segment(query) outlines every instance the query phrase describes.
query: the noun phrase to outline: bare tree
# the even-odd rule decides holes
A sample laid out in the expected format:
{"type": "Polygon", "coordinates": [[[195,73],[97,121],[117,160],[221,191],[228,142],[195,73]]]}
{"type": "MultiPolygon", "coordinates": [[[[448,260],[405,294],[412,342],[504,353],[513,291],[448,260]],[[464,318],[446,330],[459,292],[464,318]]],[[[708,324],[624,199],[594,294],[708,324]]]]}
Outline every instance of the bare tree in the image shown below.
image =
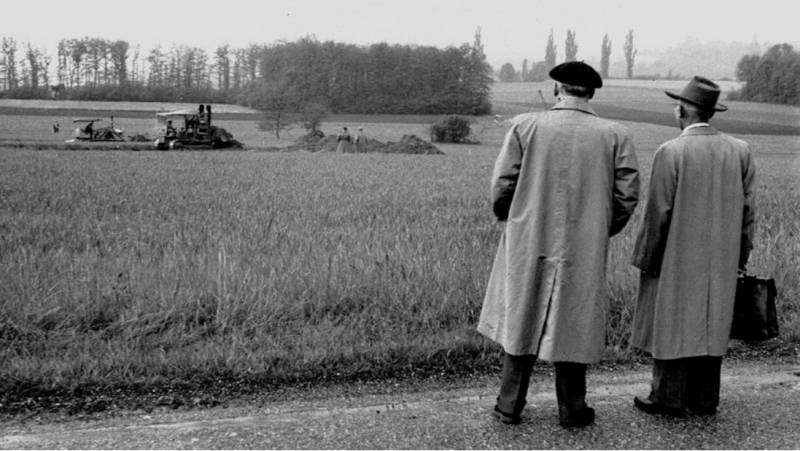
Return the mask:
{"type": "Polygon", "coordinates": [[[231,74],[230,57],[230,48],[227,44],[216,48],[216,63],[218,79],[217,85],[219,89],[226,91],[230,89],[230,78],[231,74]]]}
{"type": "Polygon", "coordinates": [[[166,84],[167,78],[166,56],[159,45],[151,50],[147,58],[147,62],[149,67],[148,81],[148,85],[153,86],[163,86],[166,84]]]}
{"type": "Polygon", "coordinates": [[[58,84],[65,85],[71,82],[69,75],[69,42],[65,39],[61,39],[58,44],[57,51],[57,74],[58,84]]]}
{"type": "Polygon", "coordinates": [[[40,68],[39,55],[40,51],[36,49],[28,42],[27,47],[26,56],[28,61],[29,71],[29,78],[28,85],[34,89],[38,89],[39,85],[39,78],[40,68]]]}
{"type": "Polygon", "coordinates": [[[86,44],[83,40],[73,39],[70,42],[70,55],[72,64],[71,73],[70,75],[73,81],[72,85],[77,86],[81,86],[82,67],[82,63],[87,52],[86,44]]]}
{"type": "Polygon", "coordinates": [[[110,49],[111,57],[117,84],[121,86],[126,85],[128,80],[127,60],[128,58],[129,43],[123,40],[119,40],[110,45],[110,49]]]}
{"type": "Polygon", "coordinates": [[[17,44],[15,38],[7,38],[5,36],[2,40],[2,52],[5,58],[5,70],[6,82],[9,89],[15,89],[18,87],[18,83],[16,63],[16,56],[17,44]]]}

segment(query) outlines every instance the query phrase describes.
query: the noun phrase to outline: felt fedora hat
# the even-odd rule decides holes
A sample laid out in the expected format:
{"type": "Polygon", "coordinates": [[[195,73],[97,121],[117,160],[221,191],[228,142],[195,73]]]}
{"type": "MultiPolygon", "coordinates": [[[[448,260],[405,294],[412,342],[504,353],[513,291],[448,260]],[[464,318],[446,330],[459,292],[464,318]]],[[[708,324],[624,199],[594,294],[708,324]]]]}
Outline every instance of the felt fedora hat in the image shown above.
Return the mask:
{"type": "Polygon", "coordinates": [[[557,65],[550,70],[549,75],[552,79],[562,83],[589,88],[602,88],[602,78],[591,66],[582,61],[571,61],[557,65]]]}
{"type": "Polygon", "coordinates": [[[706,111],[715,111],[720,112],[728,110],[727,106],[717,102],[721,91],[719,86],[712,81],[706,78],[698,76],[694,76],[687,84],[680,93],[665,91],[666,95],[674,99],[684,101],[700,108],[706,111]]]}

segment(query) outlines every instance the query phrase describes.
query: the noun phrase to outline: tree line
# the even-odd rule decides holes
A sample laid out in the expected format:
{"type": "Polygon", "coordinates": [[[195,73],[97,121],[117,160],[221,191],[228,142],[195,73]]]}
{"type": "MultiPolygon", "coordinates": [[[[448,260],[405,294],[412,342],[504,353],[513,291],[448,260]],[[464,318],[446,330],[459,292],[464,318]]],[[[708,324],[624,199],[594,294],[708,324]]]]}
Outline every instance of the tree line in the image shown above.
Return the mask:
{"type": "Polygon", "coordinates": [[[744,82],[743,88],[731,94],[727,97],[732,100],[739,100],[776,103],[794,105],[800,105],[800,52],[796,51],[791,45],[785,43],[773,46],[761,55],[747,55],[741,58],[737,65],[736,73],[737,79],[744,82]]]}
{"type": "MultiPolygon", "coordinates": [[[[515,82],[522,81],[527,82],[548,80],[548,73],[557,63],[557,50],[552,29],[547,41],[543,60],[532,62],[524,58],[520,72],[516,70],[512,63],[506,63],[502,65],[498,74],[499,80],[503,82],[515,82]]],[[[633,72],[637,50],[634,46],[634,35],[631,28],[626,35],[625,42],[623,49],[626,66],[627,78],[634,78],[633,72]]],[[[606,33],[601,44],[601,56],[599,72],[603,78],[607,78],[609,74],[611,51],[611,41],[606,33]]],[[[576,61],[579,47],[576,38],[576,31],[567,29],[567,34],[564,44],[565,62],[576,61]]]]}
{"type": "Polygon", "coordinates": [[[203,49],[189,46],[157,47],[145,52],[125,41],[96,38],[64,39],[59,42],[55,57],[29,43],[18,44],[13,38],[3,37],[0,41],[0,96],[14,98],[52,98],[85,100],[171,101],[209,103],[234,103],[263,108],[275,103],[275,96],[289,108],[298,110],[310,102],[324,105],[334,112],[377,113],[486,114],[490,111],[491,66],[487,63],[478,29],[473,43],[441,49],[436,47],[380,44],[360,46],[329,41],[321,42],[311,36],[294,41],[235,48],[226,45],[218,46],[211,56],[203,49]]]}

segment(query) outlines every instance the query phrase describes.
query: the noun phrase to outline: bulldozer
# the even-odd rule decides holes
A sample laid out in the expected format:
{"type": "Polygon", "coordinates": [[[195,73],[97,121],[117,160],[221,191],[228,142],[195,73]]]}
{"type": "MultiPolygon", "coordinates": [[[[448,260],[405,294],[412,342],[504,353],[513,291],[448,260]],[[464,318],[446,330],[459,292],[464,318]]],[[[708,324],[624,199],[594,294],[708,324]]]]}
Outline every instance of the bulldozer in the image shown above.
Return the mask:
{"type": "Polygon", "coordinates": [[[197,111],[191,110],[180,110],[156,113],[157,122],[160,128],[160,134],[154,143],[154,147],[159,150],[175,150],[241,148],[242,144],[235,140],[232,135],[223,128],[212,125],[212,106],[200,104],[197,111]]]}

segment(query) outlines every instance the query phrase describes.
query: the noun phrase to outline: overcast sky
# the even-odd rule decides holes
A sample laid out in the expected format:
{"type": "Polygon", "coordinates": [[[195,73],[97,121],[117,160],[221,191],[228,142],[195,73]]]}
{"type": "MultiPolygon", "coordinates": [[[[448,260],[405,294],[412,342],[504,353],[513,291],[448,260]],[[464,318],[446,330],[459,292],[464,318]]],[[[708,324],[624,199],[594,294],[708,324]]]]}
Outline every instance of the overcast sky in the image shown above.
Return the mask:
{"type": "Polygon", "coordinates": [[[612,55],[620,58],[627,29],[634,29],[635,45],[641,50],[657,50],[676,45],[691,36],[704,41],[714,40],[765,43],[800,42],[800,0],[725,1],[721,0],[612,0],[604,1],[578,0],[339,0],[282,0],[262,1],[240,0],[197,1],[139,0],[124,1],[102,0],[50,0],[28,1],[1,2],[0,36],[13,37],[19,42],[31,42],[53,54],[60,39],[86,36],[127,40],[133,45],[140,44],[145,51],[160,44],[164,47],[183,44],[201,47],[209,51],[224,43],[239,47],[254,43],[272,43],[281,39],[292,40],[313,33],[318,39],[358,44],[382,42],[427,45],[441,47],[471,42],[476,29],[480,26],[488,60],[496,67],[508,61],[519,67],[523,58],[542,60],[547,36],[553,28],[560,60],[563,56],[563,44],[568,28],[576,31],[579,59],[599,59],[601,39],[606,32],[612,40],[612,55]]]}

